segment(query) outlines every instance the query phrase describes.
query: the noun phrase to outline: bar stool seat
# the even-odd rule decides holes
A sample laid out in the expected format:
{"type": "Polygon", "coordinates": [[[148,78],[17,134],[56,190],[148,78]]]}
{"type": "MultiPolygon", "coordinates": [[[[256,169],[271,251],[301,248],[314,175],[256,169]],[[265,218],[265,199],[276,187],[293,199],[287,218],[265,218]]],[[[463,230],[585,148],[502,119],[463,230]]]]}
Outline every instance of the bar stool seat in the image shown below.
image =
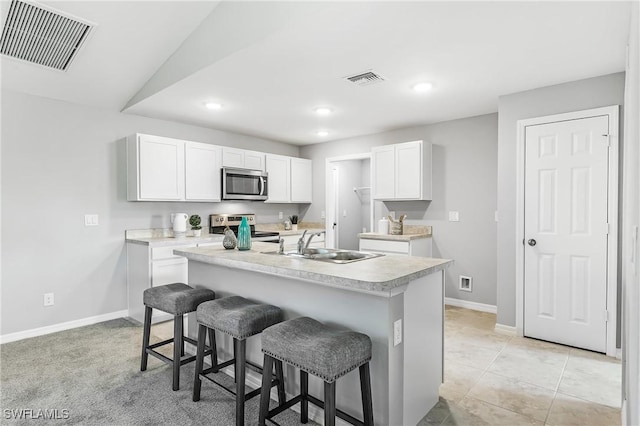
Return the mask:
{"type": "MultiPolygon", "coordinates": [[[[173,380],[172,387],[174,391],[179,389],[180,366],[195,360],[195,356],[184,357],[184,343],[188,342],[196,345],[197,341],[184,336],[183,315],[187,313],[194,312],[200,303],[215,299],[215,292],[211,290],[202,288],[195,288],[183,283],[174,283],[147,289],[143,292],[143,302],[145,306],[145,316],[143,332],[143,340],[141,362],[141,371],[146,371],[149,354],[172,366],[173,372],[173,380]],[[174,315],[174,338],[150,345],[150,333],[153,308],[174,315]],[[154,349],[173,342],[173,360],[159,353],[154,349]]],[[[213,357],[215,350],[215,338],[213,332],[209,335],[209,346],[204,353],[213,357]]]]}
{"type": "Polygon", "coordinates": [[[263,383],[268,383],[271,379],[269,372],[271,364],[275,361],[281,361],[300,369],[300,395],[269,411],[269,390],[262,387],[259,424],[264,425],[266,419],[274,416],[300,402],[301,406],[301,423],[308,423],[308,401],[324,409],[326,426],[334,425],[336,416],[354,425],[373,425],[373,416],[369,364],[372,357],[372,347],[370,338],[363,334],[326,325],[307,317],[300,317],[277,324],[265,330],[262,334],[262,351],[264,355],[264,366],[263,383]],[[357,368],[360,369],[360,377],[364,422],[336,409],[335,400],[336,379],[357,368]],[[308,394],[308,373],[320,378],[325,382],[324,391],[324,402],[308,394]]]}
{"type": "MultiPolygon", "coordinates": [[[[246,401],[260,394],[261,388],[245,393],[246,368],[248,367],[264,375],[263,368],[251,362],[246,359],[246,339],[260,333],[266,328],[280,322],[285,318],[282,310],[276,306],[254,302],[239,296],[231,296],[205,302],[199,305],[196,311],[196,316],[198,324],[198,336],[196,366],[192,401],[200,401],[202,379],[206,379],[234,394],[236,401],[236,426],[244,426],[244,407],[246,401]],[[217,364],[217,358],[210,368],[203,369],[205,336],[207,331],[212,332],[216,330],[229,335],[233,338],[233,359],[217,364]],[[210,376],[210,373],[216,373],[221,369],[230,365],[234,366],[236,386],[235,391],[230,390],[210,376]]],[[[269,380],[269,384],[262,383],[269,388],[277,386],[279,402],[285,403],[283,370],[282,363],[278,361],[275,365],[276,373],[276,380],[269,380]]],[[[272,377],[273,362],[269,366],[269,377],[272,377]]]]}

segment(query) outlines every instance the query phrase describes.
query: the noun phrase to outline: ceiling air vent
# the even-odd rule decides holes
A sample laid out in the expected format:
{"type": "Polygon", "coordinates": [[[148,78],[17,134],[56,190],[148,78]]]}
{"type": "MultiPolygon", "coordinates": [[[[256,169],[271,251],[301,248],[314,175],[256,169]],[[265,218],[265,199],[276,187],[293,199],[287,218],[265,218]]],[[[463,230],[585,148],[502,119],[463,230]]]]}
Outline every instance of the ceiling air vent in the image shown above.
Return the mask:
{"type": "Polygon", "coordinates": [[[0,53],[10,57],[59,70],[66,71],[81,46],[86,39],[93,25],[79,20],[43,6],[18,0],[12,0],[2,33],[0,41],[0,53]]]}
{"type": "Polygon", "coordinates": [[[386,78],[370,70],[365,72],[350,76],[345,77],[345,79],[359,86],[364,86],[373,84],[381,82],[386,80],[386,78]]]}

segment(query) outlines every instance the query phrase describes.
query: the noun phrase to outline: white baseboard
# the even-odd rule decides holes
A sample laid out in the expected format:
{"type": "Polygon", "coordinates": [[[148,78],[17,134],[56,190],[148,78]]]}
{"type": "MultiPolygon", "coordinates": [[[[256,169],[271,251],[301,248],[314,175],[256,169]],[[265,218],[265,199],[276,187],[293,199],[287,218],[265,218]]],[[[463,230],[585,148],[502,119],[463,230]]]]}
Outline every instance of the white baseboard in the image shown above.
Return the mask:
{"type": "Polygon", "coordinates": [[[474,302],[463,300],[445,297],[445,304],[448,305],[479,311],[491,313],[497,313],[497,308],[495,305],[491,305],[474,302]]]}
{"type": "Polygon", "coordinates": [[[510,336],[515,336],[517,335],[517,331],[516,327],[512,326],[508,326],[503,324],[500,324],[496,323],[494,330],[496,333],[505,335],[510,336]]]}
{"type": "Polygon", "coordinates": [[[28,338],[44,335],[98,323],[128,316],[128,309],[96,316],[66,322],[38,328],[12,333],[7,334],[0,336],[0,344],[22,340],[28,338]]]}

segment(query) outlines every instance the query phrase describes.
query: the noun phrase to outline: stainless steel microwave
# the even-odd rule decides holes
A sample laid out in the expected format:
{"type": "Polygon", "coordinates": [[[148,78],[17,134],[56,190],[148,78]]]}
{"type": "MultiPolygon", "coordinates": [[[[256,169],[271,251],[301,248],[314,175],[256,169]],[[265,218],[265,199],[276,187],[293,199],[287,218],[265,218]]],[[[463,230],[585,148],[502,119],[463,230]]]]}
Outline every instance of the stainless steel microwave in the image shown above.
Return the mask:
{"type": "Polygon", "coordinates": [[[222,200],[267,200],[268,196],[268,173],[260,170],[255,170],[232,168],[222,168],[222,200]]]}

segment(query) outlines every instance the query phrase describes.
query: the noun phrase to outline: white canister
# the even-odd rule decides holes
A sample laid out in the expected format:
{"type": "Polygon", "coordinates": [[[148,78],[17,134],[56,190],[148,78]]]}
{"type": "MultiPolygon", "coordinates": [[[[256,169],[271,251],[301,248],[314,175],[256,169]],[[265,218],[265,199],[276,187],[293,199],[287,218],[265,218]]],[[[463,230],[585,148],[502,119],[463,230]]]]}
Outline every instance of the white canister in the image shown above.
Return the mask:
{"type": "Polygon", "coordinates": [[[378,233],[381,234],[388,234],[389,228],[389,220],[388,222],[387,218],[382,218],[382,219],[378,221],[378,233]]]}

